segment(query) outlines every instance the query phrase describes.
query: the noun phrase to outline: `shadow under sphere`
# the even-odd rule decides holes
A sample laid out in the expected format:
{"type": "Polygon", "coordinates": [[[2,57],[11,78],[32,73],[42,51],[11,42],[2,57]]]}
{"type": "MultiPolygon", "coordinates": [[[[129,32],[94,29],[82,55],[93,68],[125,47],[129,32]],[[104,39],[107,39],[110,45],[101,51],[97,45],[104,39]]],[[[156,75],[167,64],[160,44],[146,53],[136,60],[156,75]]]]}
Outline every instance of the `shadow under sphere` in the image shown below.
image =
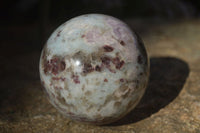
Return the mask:
{"type": "Polygon", "coordinates": [[[144,95],[142,99],[138,105],[137,104],[136,108],[123,118],[120,120],[109,125],[114,126],[129,124],[142,120],[157,112],[162,108],[169,104],[171,102],[177,97],[183,86],[189,73],[189,68],[187,64],[187,63],[182,60],[176,58],[168,57],[163,57],[161,58],[151,58],[150,61],[150,78],[148,86],[144,95]]]}

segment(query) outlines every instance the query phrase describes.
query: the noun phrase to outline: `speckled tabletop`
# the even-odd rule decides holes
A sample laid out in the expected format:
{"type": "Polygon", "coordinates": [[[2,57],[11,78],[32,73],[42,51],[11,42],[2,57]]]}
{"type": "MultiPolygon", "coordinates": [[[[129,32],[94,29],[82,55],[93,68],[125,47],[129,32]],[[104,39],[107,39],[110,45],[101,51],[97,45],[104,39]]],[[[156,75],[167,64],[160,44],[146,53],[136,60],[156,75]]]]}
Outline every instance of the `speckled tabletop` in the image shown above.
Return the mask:
{"type": "MultiPolygon", "coordinates": [[[[190,20],[171,22],[138,20],[125,20],[129,25],[139,32],[144,41],[151,63],[150,80],[146,92],[141,101],[133,111],[119,121],[108,125],[100,126],[95,126],[74,122],[64,117],[49,103],[44,94],[40,82],[38,69],[40,52],[38,49],[32,49],[25,45],[20,45],[20,40],[17,38],[23,38],[23,35],[17,35],[12,42],[12,40],[1,40],[1,51],[2,55],[0,56],[1,62],[0,69],[1,67],[0,94],[0,132],[5,133],[25,133],[29,132],[38,133],[47,133],[51,132],[56,133],[137,133],[190,133],[200,133],[200,45],[200,20],[190,20]],[[13,49],[9,49],[11,45],[13,49]],[[16,45],[16,40],[19,41],[16,45]]],[[[25,28],[25,33],[29,33],[29,28],[25,28]]],[[[16,31],[22,28],[12,28],[16,31]]]]}

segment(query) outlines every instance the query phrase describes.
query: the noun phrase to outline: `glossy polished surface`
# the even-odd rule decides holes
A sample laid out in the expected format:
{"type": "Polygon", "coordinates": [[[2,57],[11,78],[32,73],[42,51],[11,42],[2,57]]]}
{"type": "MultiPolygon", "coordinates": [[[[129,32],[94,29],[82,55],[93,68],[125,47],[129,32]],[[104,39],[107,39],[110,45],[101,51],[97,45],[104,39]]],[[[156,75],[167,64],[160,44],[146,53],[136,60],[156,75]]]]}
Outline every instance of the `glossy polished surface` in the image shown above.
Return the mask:
{"type": "Polygon", "coordinates": [[[148,58],[143,44],[139,38],[130,30],[126,24],[115,18],[109,16],[97,14],[90,14],[88,15],[83,15],[72,19],[63,24],[55,30],[48,40],[42,52],[40,60],[40,75],[42,83],[48,95],[50,102],[62,113],[71,119],[96,124],[103,124],[112,122],[120,118],[132,110],[139,101],[144,93],[148,81],[149,71],[148,58]]]}

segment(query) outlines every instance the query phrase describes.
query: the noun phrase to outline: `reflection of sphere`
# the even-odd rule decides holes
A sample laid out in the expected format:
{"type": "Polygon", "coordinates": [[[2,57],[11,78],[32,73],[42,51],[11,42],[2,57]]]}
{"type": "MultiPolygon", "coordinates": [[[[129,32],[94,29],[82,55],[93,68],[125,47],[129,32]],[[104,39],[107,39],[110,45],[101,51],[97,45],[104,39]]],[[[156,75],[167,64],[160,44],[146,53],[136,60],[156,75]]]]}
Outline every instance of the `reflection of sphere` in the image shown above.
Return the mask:
{"type": "Polygon", "coordinates": [[[97,124],[103,124],[115,121],[129,112],[134,108],[141,98],[143,94],[148,81],[149,69],[147,55],[141,40],[130,30],[126,24],[115,18],[109,16],[97,14],[91,14],[87,15],[83,15],[72,19],[63,24],[55,30],[48,40],[42,52],[40,60],[40,76],[43,84],[49,97],[50,102],[61,112],[68,117],[74,120],[82,121],[97,124]]]}

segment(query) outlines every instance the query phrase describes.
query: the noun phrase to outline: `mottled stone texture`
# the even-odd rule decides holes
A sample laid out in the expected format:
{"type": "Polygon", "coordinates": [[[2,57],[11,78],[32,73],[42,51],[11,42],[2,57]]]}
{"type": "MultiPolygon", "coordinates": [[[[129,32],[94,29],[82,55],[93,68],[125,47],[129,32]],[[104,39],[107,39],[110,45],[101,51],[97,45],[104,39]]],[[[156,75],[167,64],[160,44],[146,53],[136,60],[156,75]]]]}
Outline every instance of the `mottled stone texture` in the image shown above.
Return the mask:
{"type": "Polygon", "coordinates": [[[39,68],[40,70],[40,77],[50,102],[64,115],[73,120],[91,123],[97,125],[110,123],[119,119],[131,111],[138,103],[143,95],[149,79],[149,63],[146,51],[142,41],[125,23],[113,17],[100,14],[87,14],[71,19],[60,26],[52,33],[42,51],[39,68]]]}
{"type": "MultiPolygon", "coordinates": [[[[154,22],[147,20],[126,20],[128,24],[139,32],[145,43],[151,62],[150,81],[145,94],[142,100],[134,110],[126,116],[117,122],[109,125],[101,126],[94,126],[77,123],[65,118],[57,112],[44,96],[38,73],[38,62],[40,54],[40,51],[33,51],[28,48],[19,46],[22,50],[17,52],[14,44],[9,40],[4,41],[1,46],[2,50],[1,63],[0,100],[0,132],[5,133],[23,133],[32,132],[36,133],[40,132],[45,133],[51,132],[56,133],[140,133],[200,133],[200,127],[200,57],[199,46],[200,38],[200,20],[195,20],[179,21],[167,23],[164,21],[154,23],[154,22]],[[7,50],[9,42],[13,44],[12,54],[11,56],[7,50]],[[26,49],[26,53],[22,51],[26,49]]],[[[31,32],[31,29],[26,30],[31,32]]],[[[24,28],[18,28],[21,30],[24,28]]]]}

